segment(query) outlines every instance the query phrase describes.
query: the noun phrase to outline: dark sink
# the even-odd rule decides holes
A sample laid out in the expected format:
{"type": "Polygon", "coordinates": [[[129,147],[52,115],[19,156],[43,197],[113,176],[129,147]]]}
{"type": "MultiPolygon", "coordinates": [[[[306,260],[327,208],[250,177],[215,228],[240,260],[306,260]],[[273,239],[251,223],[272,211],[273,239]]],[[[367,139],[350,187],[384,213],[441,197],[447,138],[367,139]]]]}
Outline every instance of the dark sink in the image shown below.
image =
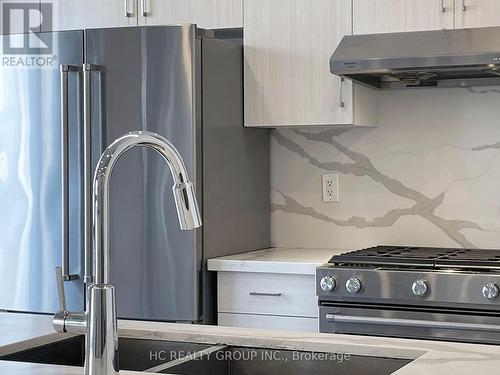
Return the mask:
{"type": "MultiPolygon", "coordinates": [[[[181,342],[139,339],[119,338],[119,357],[120,369],[135,371],[142,371],[177,358],[185,353],[193,353],[210,347],[211,345],[181,342]]],[[[84,336],[80,336],[69,339],[60,341],[46,345],[0,357],[0,360],[37,363],[83,367],[85,354],[84,353],[84,336]]]]}
{"type": "MultiPolygon", "coordinates": [[[[389,358],[334,354],[260,348],[251,348],[232,346],[218,346],[205,344],[141,339],[119,338],[119,357],[120,369],[136,371],[149,370],[160,373],[191,375],[331,375],[389,375],[412,361],[408,359],[389,358]]],[[[84,337],[80,336],[1,357],[1,360],[73,366],[84,366],[84,337]]]]}
{"type": "Polygon", "coordinates": [[[316,353],[299,351],[236,347],[227,347],[217,351],[175,366],[167,365],[160,373],[191,375],[215,374],[220,375],[310,375],[389,375],[413,361],[409,359],[404,359],[332,354],[326,353],[316,353]]]}

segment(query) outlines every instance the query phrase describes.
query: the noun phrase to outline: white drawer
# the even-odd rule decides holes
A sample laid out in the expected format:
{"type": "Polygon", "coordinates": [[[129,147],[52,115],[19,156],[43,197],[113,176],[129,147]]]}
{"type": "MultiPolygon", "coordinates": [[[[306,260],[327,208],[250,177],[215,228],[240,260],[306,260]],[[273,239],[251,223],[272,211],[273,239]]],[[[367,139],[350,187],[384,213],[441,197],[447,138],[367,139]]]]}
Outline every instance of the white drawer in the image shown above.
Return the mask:
{"type": "Polygon", "coordinates": [[[249,328],[255,328],[292,331],[313,332],[319,332],[318,319],[314,318],[291,317],[264,315],[236,314],[227,313],[218,313],[218,326],[227,326],[249,328]]]}
{"type": "Polygon", "coordinates": [[[218,272],[218,313],[241,313],[289,316],[314,318],[318,318],[318,307],[315,289],[315,275],[272,274],[239,272],[218,272]]]}

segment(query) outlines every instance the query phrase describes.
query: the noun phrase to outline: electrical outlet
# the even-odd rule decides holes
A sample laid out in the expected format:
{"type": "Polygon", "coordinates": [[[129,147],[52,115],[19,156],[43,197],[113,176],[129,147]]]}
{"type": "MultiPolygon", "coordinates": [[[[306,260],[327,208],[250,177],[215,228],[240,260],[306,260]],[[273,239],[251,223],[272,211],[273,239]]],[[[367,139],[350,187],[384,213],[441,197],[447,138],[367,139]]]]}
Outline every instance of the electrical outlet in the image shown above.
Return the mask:
{"type": "Polygon", "coordinates": [[[322,174],[322,188],[323,202],[339,202],[340,198],[339,185],[339,181],[338,174],[322,174]]]}

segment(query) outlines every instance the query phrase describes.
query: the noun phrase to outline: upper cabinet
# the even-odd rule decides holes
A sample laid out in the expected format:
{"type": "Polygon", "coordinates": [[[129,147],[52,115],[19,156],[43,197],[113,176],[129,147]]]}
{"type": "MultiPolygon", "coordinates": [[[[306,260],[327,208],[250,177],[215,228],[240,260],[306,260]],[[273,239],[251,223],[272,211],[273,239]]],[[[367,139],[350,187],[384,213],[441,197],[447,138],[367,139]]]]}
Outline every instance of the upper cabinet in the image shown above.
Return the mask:
{"type": "MultiPolygon", "coordinates": [[[[100,0],[52,0],[53,8],[53,25],[52,30],[70,30],[86,28],[110,27],[125,26],[137,26],[137,5],[135,0],[108,0],[104,1],[100,0]]],[[[46,28],[41,31],[52,31],[46,28]]]]}
{"type": "Polygon", "coordinates": [[[243,13],[242,4],[243,0],[139,0],[139,25],[145,25],[187,23],[196,23],[199,27],[206,28],[234,28],[243,27],[243,13]]]}
{"type": "MultiPolygon", "coordinates": [[[[148,25],[162,25],[188,23],[194,23],[203,28],[234,28],[243,26],[242,0],[105,0],[52,0],[54,9],[54,20],[52,30],[64,30],[88,28],[148,25]]],[[[51,31],[46,28],[42,31],[51,31]]]]}
{"type": "Polygon", "coordinates": [[[460,28],[466,28],[496,26],[500,26],[500,0],[353,0],[353,34],[417,31],[460,28]]]}
{"type": "Polygon", "coordinates": [[[454,0],[353,0],[353,34],[360,34],[394,32],[419,31],[427,30],[450,29],[454,27],[454,0]]]}
{"type": "Polygon", "coordinates": [[[406,0],[353,0],[353,34],[364,34],[390,32],[401,32],[407,30],[407,4],[406,0]]]}
{"type": "Polygon", "coordinates": [[[455,24],[456,28],[490,27],[491,26],[500,26],[500,0],[455,0],[455,24]]]}
{"type": "Polygon", "coordinates": [[[355,85],[330,73],[329,66],[329,59],[343,36],[351,34],[352,30],[351,0],[244,0],[244,13],[245,27],[244,36],[245,126],[263,126],[272,127],[302,125],[372,125],[376,122],[377,109],[376,91],[355,85]]]}

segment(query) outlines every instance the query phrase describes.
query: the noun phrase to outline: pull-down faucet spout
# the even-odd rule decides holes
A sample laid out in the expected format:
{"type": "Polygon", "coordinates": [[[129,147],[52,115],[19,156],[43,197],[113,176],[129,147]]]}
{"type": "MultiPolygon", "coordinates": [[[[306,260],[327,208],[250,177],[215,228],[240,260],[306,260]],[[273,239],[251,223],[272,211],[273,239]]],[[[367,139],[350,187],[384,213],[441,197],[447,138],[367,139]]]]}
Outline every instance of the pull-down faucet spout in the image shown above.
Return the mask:
{"type": "Polygon", "coordinates": [[[158,152],[169,166],[174,182],[173,190],[180,226],[184,230],[194,229],[202,225],[192,183],[189,180],[185,165],[177,150],[168,140],[154,133],[143,131],[135,131],[127,134],[116,140],[104,151],[97,165],[94,177],[93,196],[94,242],[95,284],[109,284],[109,188],[110,180],[114,166],[121,156],[130,149],[139,146],[150,148],[158,152]]]}
{"type": "Polygon", "coordinates": [[[83,312],[69,312],[65,311],[61,272],[58,268],[58,291],[61,309],[54,318],[54,327],[58,332],[86,333],[86,348],[85,375],[115,375],[119,373],[118,358],[118,344],[115,293],[114,288],[109,282],[109,189],[113,168],[121,156],[129,150],[138,146],[146,147],[155,150],[163,157],[170,169],[174,182],[173,190],[180,226],[184,230],[193,229],[202,225],[193,186],[188,177],[185,165],[179,153],[168,140],[157,134],[145,131],[137,131],[126,134],[114,141],[102,154],[95,171],[93,186],[93,248],[85,251],[93,251],[94,267],[94,283],[87,287],[88,298],[87,311],[83,312]]]}

